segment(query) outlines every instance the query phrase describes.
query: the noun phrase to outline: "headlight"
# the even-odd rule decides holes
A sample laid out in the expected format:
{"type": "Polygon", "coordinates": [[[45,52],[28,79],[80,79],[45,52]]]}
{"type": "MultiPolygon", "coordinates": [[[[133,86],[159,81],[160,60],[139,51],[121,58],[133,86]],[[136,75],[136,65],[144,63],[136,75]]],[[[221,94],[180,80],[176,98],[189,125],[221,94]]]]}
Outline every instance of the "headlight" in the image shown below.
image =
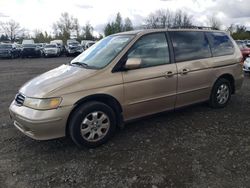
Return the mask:
{"type": "Polygon", "coordinates": [[[62,100],[63,99],[59,97],[55,98],[44,99],[32,98],[26,97],[23,104],[24,106],[39,110],[48,110],[58,108],[58,107],[60,104],[62,100]]]}

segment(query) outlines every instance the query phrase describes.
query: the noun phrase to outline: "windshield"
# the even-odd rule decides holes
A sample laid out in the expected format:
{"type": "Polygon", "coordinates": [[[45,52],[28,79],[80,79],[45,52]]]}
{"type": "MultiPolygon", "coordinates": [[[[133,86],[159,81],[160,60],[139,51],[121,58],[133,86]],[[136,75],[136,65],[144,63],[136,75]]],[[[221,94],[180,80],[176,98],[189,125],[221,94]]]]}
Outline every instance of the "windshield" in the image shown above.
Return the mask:
{"type": "Polygon", "coordinates": [[[34,44],[34,40],[23,40],[22,44],[34,44]]]}
{"type": "Polygon", "coordinates": [[[0,49],[8,49],[12,48],[12,45],[5,44],[1,44],[0,47],[0,49]]]}
{"type": "Polygon", "coordinates": [[[246,61],[248,63],[250,63],[250,58],[246,58],[245,62],[246,61]]]}
{"type": "Polygon", "coordinates": [[[100,69],[104,67],[110,63],[125,47],[132,39],[135,35],[116,35],[112,36],[109,36],[103,39],[92,46],[85,51],[77,57],[71,61],[71,65],[77,62],[80,63],[84,64],[90,67],[94,67],[98,69],[100,69]]]}

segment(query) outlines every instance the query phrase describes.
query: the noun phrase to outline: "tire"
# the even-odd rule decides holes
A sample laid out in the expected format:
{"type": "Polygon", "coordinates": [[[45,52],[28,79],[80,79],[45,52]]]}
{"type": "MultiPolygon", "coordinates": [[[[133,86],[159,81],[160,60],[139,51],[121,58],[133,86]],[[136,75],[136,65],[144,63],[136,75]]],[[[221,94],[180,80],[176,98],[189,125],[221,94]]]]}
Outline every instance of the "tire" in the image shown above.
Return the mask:
{"type": "Polygon", "coordinates": [[[80,147],[84,146],[86,147],[93,148],[101,145],[107,142],[113,135],[115,131],[116,127],[116,119],[115,114],[111,107],[103,103],[95,101],[85,103],[77,108],[73,113],[69,122],[69,134],[71,138],[76,145],[80,147]]]}
{"type": "Polygon", "coordinates": [[[210,97],[209,104],[212,108],[222,108],[226,106],[230,100],[232,92],[232,88],[230,82],[226,79],[222,78],[218,80],[217,80],[213,87],[210,97]]]}

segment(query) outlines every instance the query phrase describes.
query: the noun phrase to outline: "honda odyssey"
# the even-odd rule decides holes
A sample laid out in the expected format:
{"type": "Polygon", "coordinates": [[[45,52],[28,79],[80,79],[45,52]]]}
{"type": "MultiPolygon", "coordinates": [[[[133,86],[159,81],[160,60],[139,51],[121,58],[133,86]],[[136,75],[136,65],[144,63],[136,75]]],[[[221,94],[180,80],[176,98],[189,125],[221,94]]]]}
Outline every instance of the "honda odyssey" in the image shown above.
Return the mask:
{"type": "Polygon", "coordinates": [[[164,111],[171,110],[199,102],[208,101],[212,108],[221,108],[227,105],[231,97],[242,85],[243,78],[241,50],[227,33],[220,31],[192,29],[163,29],[161,30],[145,30],[120,33],[109,36],[101,40],[82,53],[70,62],[43,74],[33,79],[22,86],[9,108],[15,127],[31,138],[39,140],[44,140],[62,137],[68,135],[79,146],[95,147],[104,143],[114,134],[116,128],[126,121],[164,111]]]}

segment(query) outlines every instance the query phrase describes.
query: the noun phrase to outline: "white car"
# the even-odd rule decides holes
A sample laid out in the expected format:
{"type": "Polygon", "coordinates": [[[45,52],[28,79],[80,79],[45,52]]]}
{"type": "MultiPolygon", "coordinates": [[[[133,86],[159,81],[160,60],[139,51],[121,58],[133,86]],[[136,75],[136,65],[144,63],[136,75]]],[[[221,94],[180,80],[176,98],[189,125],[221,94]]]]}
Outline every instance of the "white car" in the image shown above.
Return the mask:
{"type": "Polygon", "coordinates": [[[250,73],[250,57],[249,57],[245,59],[243,66],[243,71],[247,73],[250,73]]]}
{"type": "Polygon", "coordinates": [[[44,54],[46,57],[51,56],[59,56],[60,54],[60,50],[56,44],[47,44],[46,46],[45,44],[44,50],[44,54]]]}

